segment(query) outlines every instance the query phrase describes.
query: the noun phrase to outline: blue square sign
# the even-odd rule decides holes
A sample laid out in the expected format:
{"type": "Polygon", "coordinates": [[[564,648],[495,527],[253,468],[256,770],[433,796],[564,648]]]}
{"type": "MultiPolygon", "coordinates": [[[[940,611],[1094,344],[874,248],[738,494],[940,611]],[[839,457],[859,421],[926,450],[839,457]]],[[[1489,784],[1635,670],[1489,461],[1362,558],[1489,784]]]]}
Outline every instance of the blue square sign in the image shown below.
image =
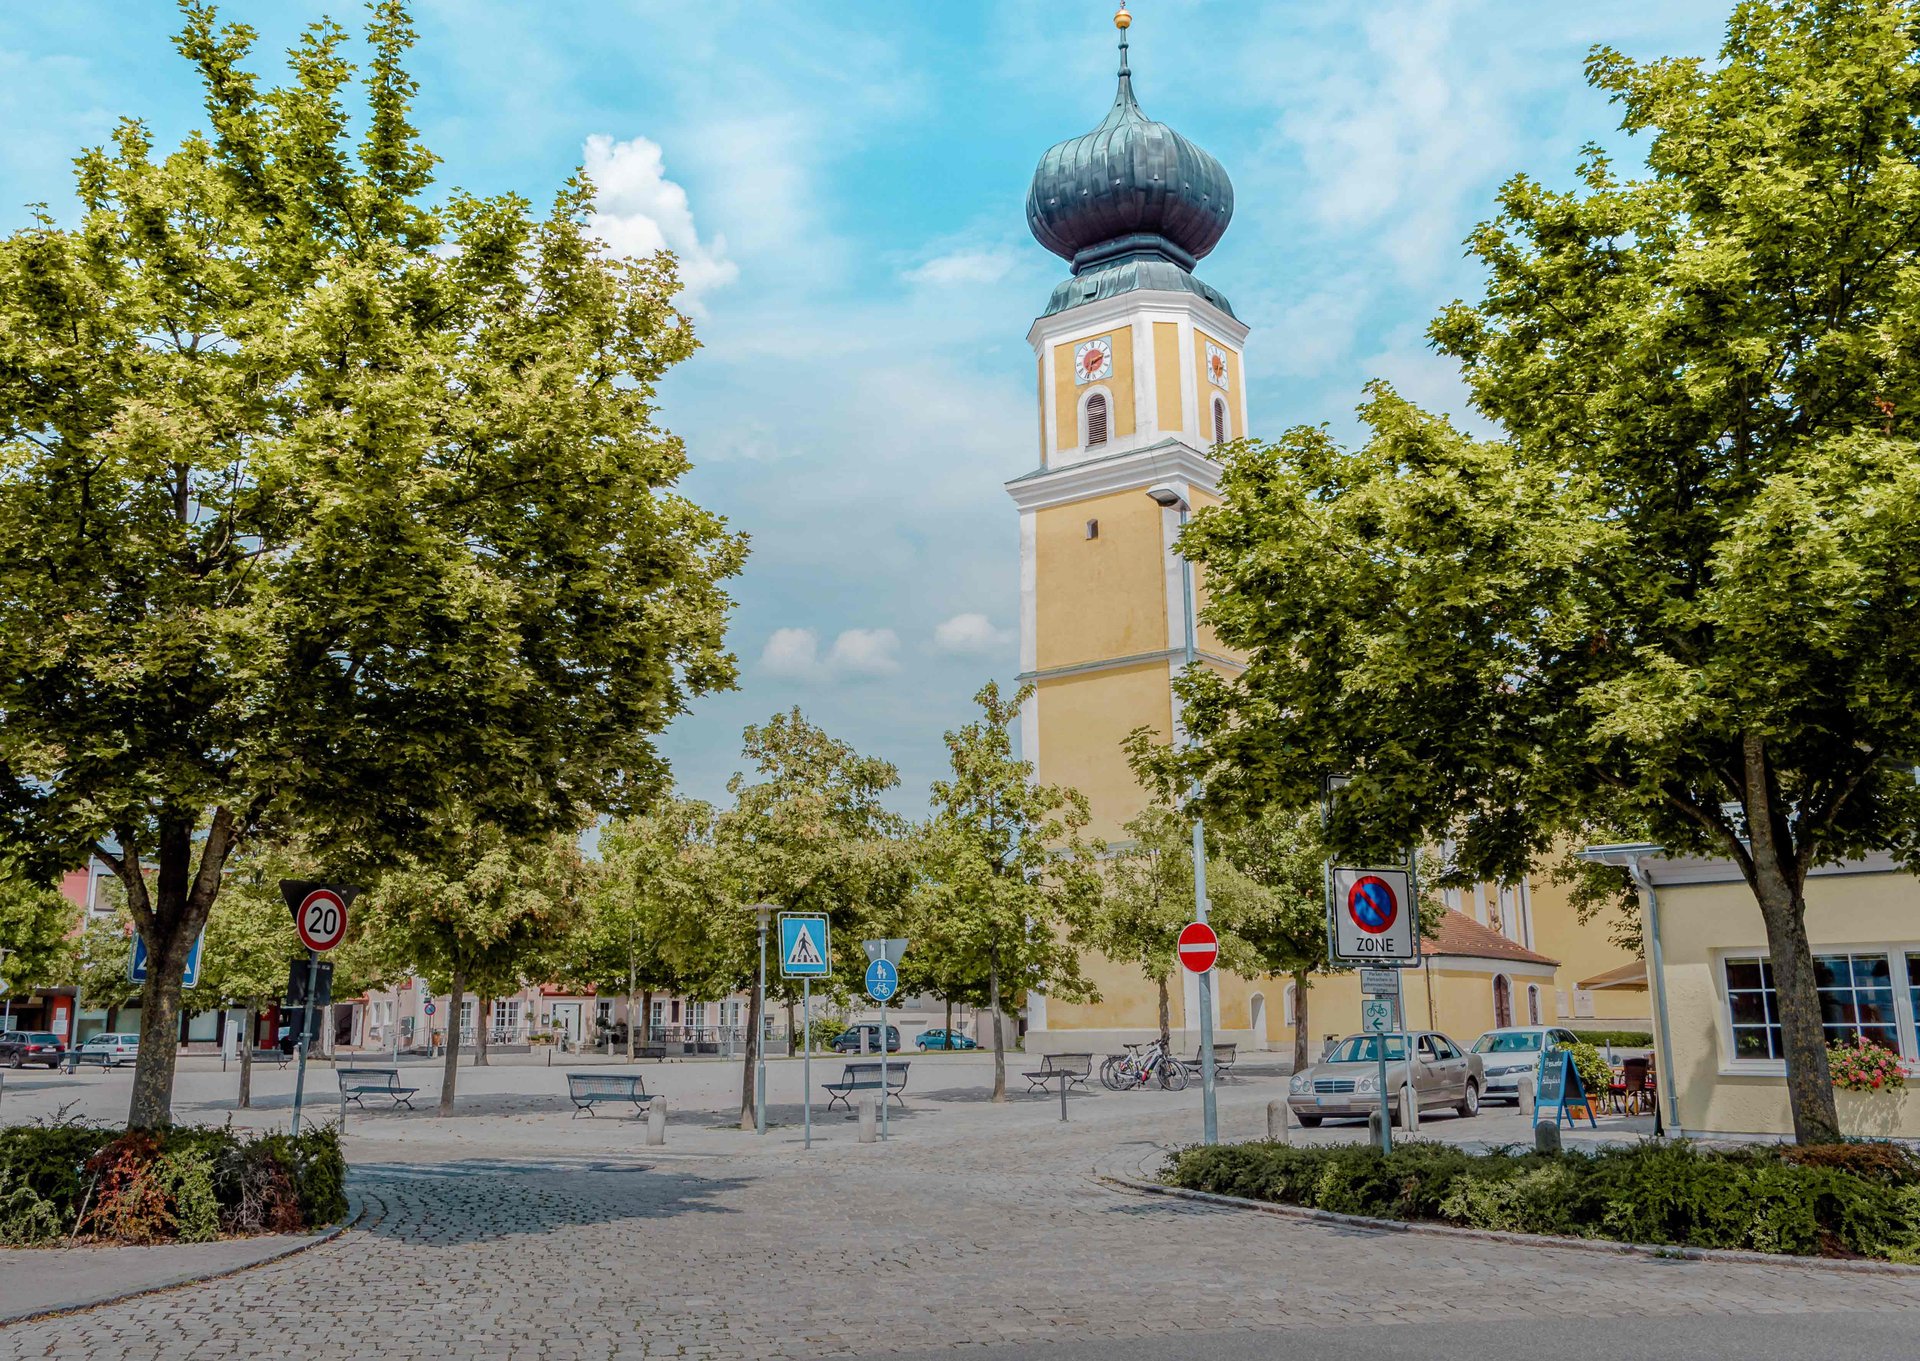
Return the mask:
{"type": "Polygon", "coordinates": [[[786,913],[779,916],[781,973],[784,977],[795,978],[827,977],[830,972],[830,952],[828,918],[823,914],[786,913]]]}

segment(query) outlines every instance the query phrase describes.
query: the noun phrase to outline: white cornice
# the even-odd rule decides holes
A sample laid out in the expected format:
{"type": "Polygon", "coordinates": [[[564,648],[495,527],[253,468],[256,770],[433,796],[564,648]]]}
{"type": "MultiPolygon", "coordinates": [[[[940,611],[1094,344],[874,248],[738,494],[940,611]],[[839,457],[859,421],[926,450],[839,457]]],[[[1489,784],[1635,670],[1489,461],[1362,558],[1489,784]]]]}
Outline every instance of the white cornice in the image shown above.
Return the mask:
{"type": "Polygon", "coordinates": [[[1145,448],[1074,464],[1055,470],[1033,472],[1005,483],[1006,490],[1021,510],[1034,510],[1128,490],[1148,487],[1163,481],[1183,482],[1195,490],[1217,497],[1222,466],[1179,440],[1165,440],[1145,448]]]}
{"type": "Polygon", "coordinates": [[[1085,304],[1035,320],[1028,334],[1028,343],[1038,351],[1043,345],[1074,335],[1088,334],[1142,314],[1158,314],[1170,321],[1182,316],[1205,318],[1207,327],[1237,347],[1243,346],[1251,328],[1194,293],[1159,290],[1139,290],[1085,304]]]}

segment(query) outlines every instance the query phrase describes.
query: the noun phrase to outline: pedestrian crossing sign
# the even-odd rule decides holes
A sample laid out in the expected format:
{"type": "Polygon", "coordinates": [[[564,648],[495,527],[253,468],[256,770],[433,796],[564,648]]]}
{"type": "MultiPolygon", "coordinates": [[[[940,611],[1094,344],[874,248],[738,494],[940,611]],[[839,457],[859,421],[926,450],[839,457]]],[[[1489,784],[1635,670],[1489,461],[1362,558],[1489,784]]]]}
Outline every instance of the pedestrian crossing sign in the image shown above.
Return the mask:
{"type": "Polygon", "coordinates": [[[826,977],[830,971],[830,948],[828,918],[823,914],[782,913],[779,918],[782,976],[792,978],[826,977]]]}

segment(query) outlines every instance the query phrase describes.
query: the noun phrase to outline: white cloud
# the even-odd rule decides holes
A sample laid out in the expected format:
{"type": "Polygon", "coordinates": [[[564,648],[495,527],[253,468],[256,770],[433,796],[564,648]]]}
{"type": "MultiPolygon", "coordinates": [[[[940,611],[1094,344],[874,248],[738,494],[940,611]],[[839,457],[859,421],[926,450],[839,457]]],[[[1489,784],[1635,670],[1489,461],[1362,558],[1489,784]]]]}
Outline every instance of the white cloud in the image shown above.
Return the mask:
{"type": "Polygon", "coordinates": [[[899,672],[899,638],[892,629],[853,628],[840,632],[825,655],[821,655],[819,636],[812,628],[785,627],[774,630],[762,651],[760,662],[763,671],[779,678],[809,682],[819,682],[837,679],[887,676],[899,672]]]}
{"type": "Polygon", "coordinates": [[[893,674],[899,670],[898,653],[899,639],[892,629],[847,629],[837,637],[827,660],[827,668],[837,674],[860,676],[880,676],[893,674]]]}
{"type": "Polygon", "coordinates": [[[593,134],[585,143],[583,164],[598,193],[591,228],[617,255],[646,256],[667,248],[677,255],[686,304],[697,310],[706,291],[731,283],[738,275],[738,267],[728,256],[724,236],[700,239],[685,189],[665,175],[662,147],[643,136],[619,143],[604,134],[593,134]]]}
{"type": "Polygon", "coordinates": [[[933,287],[950,287],[968,285],[992,285],[1004,280],[1019,262],[1013,250],[1003,247],[961,248],[934,257],[902,275],[908,283],[933,287]]]}
{"type": "Polygon", "coordinates": [[[948,654],[970,656],[991,653],[1013,642],[1012,631],[997,628],[984,613],[960,613],[939,624],[935,629],[934,640],[937,650],[948,654]]]}

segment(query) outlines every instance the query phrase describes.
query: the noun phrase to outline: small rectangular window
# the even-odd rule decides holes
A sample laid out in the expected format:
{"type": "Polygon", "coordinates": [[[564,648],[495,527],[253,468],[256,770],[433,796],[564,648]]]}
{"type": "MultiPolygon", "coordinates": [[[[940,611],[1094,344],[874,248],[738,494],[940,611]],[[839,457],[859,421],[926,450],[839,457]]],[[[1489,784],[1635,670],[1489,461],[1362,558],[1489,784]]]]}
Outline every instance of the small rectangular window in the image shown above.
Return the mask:
{"type": "Polygon", "coordinates": [[[1108,441],[1108,405],[1104,395],[1096,393],[1088,399],[1086,407],[1086,422],[1087,426],[1086,445],[1091,446],[1103,444],[1108,441]]]}
{"type": "Polygon", "coordinates": [[[1098,519],[1088,519],[1085,525],[1085,539],[1092,540],[1099,538],[1099,523],[1098,519]]]}

